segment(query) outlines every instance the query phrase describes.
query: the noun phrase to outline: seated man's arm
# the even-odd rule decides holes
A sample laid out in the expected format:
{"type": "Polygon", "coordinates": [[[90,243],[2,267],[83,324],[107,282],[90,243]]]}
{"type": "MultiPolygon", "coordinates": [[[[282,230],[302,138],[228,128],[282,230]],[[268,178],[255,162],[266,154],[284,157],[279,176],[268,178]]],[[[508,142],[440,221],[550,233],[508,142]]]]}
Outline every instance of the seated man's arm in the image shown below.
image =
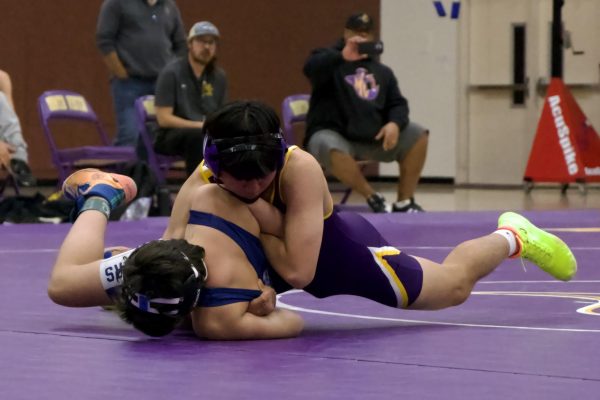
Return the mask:
{"type": "Polygon", "coordinates": [[[167,128],[190,129],[201,129],[203,125],[203,121],[194,121],[183,118],[178,116],[173,113],[174,109],[173,107],[167,107],[155,106],[156,111],[157,121],[161,128],[167,128]]]}
{"type": "Polygon", "coordinates": [[[8,171],[10,168],[10,162],[11,156],[15,151],[14,147],[2,141],[0,141],[0,166],[6,168],[8,171]]]}
{"type": "Polygon", "coordinates": [[[389,81],[386,93],[385,112],[387,116],[387,121],[396,123],[401,132],[409,123],[409,109],[408,102],[404,96],[401,93],[396,79],[392,72],[392,79],[389,81]]]}
{"type": "Polygon", "coordinates": [[[238,340],[261,339],[273,339],[293,337],[298,335],[303,327],[303,320],[299,315],[291,311],[283,309],[277,309],[273,312],[265,316],[258,316],[248,313],[248,302],[241,302],[223,306],[198,308],[192,312],[192,321],[194,331],[198,337],[214,340],[238,340]]]}
{"type": "Polygon", "coordinates": [[[308,58],[303,68],[304,75],[310,80],[312,85],[318,85],[330,80],[333,76],[334,68],[338,65],[343,63],[344,59],[341,52],[335,49],[325,48],[313,50],[308,58]]]}

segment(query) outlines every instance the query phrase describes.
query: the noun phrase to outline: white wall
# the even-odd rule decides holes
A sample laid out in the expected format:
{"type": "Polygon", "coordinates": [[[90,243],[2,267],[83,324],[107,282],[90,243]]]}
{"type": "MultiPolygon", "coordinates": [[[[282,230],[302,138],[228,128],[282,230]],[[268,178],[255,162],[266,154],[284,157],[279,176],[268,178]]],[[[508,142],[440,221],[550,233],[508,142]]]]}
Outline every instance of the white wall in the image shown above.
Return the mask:
{"type": "MultiPolygon", "coordinates": [[[[403,95],[408,99],[410,108],[410,119],[430,129],[430,144],[426,163],[422,177],[454,177],[456,173],[456,147],[458,106],[457,101],[457,20],[449,18],[451,1],[443,0],[448,15],[444,19],[438,16],[432,2],[428,0],[381,0],[381,37],[386,47],[381,61],[393,69],[398,80],[403,95]]],[[[381,164],[380,175],[385,176],[397,176],[398,172],[396,163],[381,164]]]]}

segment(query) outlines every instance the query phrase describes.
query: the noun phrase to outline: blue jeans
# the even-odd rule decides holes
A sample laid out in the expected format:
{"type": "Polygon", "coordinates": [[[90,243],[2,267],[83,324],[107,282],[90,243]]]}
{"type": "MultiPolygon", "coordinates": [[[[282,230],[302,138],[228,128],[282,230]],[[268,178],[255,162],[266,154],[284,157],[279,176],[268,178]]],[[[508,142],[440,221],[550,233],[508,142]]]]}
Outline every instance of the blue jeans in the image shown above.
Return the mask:
{"type": "Polygon", "coordinates": [[[115,113],[117,118],[117,133],[113,144],[119,146],[137,146],[139,136],[136,125],[135,106],[135,100],[140,97],[146,95],[153,95],[155,88],[155,81],[131,78],[125,79],[112,79],[110,83],[114,106],[115,113]]]}

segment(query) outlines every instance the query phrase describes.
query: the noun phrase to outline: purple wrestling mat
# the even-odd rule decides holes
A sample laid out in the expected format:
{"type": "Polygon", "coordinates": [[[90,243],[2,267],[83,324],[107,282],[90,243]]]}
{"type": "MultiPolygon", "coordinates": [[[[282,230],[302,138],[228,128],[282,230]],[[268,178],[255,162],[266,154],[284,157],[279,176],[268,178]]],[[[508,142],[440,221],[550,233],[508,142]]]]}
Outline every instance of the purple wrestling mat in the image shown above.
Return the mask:
{"type": "MultiPolygon", "coordinates": [[[[0,400],[27,399],[174,399],[195,397],[201,399],[241,399],[250,398],[289,399],[591,399],[600,398],[600,346],[594,344],[600,337],[600,211],[524,212],[541,227],[554,229],[573,249],[579,263],[579,271],[572,283],[557,282],[527,263],[525,272],[519,260],[509,260],[478,284],[472,297],[460,307],[436,312],[420,312],[391,309],[362,299],[344,295],[319,301],[297,290],[280,296],[279,305],[297,309],[307,321],[301,337],[287,340],[235,342],[209,342],[196,339],[190,331],[180,330],[163,339],[150,339],[136,332],[112,313],[99,308],[69,309],[54,305],[45,295],[50,270],[68,225],[23,225],[1,226],[2,236],[0,267],[0,400]]],[[[414,215],[369,215],[391,242],[409,253],[441,261],[453,246],[466,239],[487,234],[495,228],[498,212],[432,213],[414,215]]],[[[137,245],[161,235],[167,219],[159,218],[110,224],[107,245],[137,245]]]]}

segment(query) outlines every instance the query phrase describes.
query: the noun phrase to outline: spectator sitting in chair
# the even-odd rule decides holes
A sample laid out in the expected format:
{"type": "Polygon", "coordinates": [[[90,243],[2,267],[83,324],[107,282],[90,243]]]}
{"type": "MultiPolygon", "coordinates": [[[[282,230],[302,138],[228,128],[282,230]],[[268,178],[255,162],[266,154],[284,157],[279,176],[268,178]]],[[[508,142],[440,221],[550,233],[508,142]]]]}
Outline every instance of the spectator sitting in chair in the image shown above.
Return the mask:
{"type": "Polygon", "coordinates": [[[376,55],[359,53],[358,44],[374,40],[373,21],[366,13],[352,15],[347,21],[343,38],[334,47],[317,49],[312,52],[304,67],[304,72],[311,82],[312,91],[308,115],[305,142],[307,149],[332,175],[365,197],[373,212],[386,212],[388,208],[384,196],[375,191],[362,174],[355,158],[387,162],[398,161],[400,170],[396,202],[390,208],[395,212],[422,212],[422,208],[414,202],[413,197],[426,157],[429,130],[409,121],[408,101],[401,95],[396,78],[390,68],[379,62],[376,55]]]}
{"type": "Polygon", "coordinates": [[[197,22],[191,29],[188,38],[188,55],[171,62],[161,72],[158,78],[155,95],[155,101],[157,120],[160,128],[155,140],[155,150],[159,153],[169,155],[178,155],[185,158],[187,176],[191,175],[202,160],[203,148],[203,140],[202,127],[206,116],[223,105],[226,97],[227,85],[226,75],[222,69],[216,66],[216,53],[218,41],[220,34],[217,28],[211,23],[207,21],[197,22]]]}
{"type": "MultiPolygon", "coordinates": [[[[37,183],[31,172],[28,162],[27,145],[23,137],[19,119],[11,104],[12,100],[7,94],[0,90],[0,168],[4,168],[11,173],[19,185],[25,187],[33,186],[37,183]]],[[[0,71],[0,88],[11,87],[10,76],[3,71],[0,71]]]]}

